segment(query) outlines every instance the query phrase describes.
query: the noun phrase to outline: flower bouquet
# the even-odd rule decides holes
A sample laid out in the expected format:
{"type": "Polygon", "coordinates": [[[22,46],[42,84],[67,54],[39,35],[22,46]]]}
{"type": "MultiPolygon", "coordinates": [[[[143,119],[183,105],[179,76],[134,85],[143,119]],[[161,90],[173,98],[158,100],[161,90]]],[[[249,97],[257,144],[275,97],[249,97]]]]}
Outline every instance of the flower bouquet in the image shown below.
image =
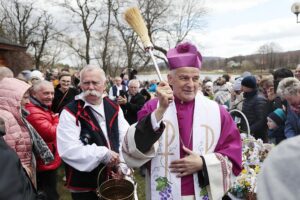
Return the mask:
{"type": "Polygon", "coordinates": [[[242,163],[243,169],[241,173],[237,178],[233,184],[233,185],[229,191],[229,196],[233,199],[239,199],[256,200],[256,186],[257,176],[260,171],[262,163],[267,156],[273,145],[269,144],[264,144],[261,139],[256,140],[253,136],[247,136],[242,133],[242,141],[243,145],[242,150],[242,163]]]}

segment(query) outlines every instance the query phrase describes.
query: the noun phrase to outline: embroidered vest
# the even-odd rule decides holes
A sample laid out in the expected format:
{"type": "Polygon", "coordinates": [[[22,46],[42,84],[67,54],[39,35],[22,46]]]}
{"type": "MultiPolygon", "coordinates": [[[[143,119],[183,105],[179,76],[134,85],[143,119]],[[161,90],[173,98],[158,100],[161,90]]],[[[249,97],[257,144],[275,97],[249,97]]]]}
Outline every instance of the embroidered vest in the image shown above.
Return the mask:
{"type": "MultiPolygon", "coordinates": [[[[80,133],[80,140],[86,145],[95,144],[99,146],[106,146],[106,147],[110,146],[113,151],[119,152],[119,141],[118,118],[118,114],[119,108],[117,104],[105,97],[103,100],[104,106],[104,110],[106,121],[107,134],[110,144],[110,145],[107,144],[105,137],[100,127],[98,122],[93,113],[90,107],[84,107],[84,101],[80,100],[74,100],[64,108],[66,109],[75,116],[76,120],[76,124],[78,127],[80,121],[81,130],[80,133]]],[[[82,172],[77,170],[69,165],[65,163],[65,168],[67,181],[66,185],[68,189],[81,191],[94,190],[97,188],[97,180],[98,174],[100,170],[105,165],[101,164],[90,172],[82,172]]],[[[104,181],[106,177],[107,172],[105,170],[102,177],[100,177],[100,183],[104,181]]]]}

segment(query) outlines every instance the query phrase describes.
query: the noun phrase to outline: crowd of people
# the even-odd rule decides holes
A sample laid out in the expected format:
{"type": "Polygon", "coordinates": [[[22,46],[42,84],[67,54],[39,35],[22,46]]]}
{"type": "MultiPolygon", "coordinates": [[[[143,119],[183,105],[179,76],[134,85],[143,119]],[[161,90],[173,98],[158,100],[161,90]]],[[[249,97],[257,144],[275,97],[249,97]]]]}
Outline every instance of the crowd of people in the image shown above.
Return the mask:
{"type": "MultiPolygon", "coordinates": [[[[60,198],[57,189],[57,172],[60,166],[64,166],[66,186],[70,192],[73,200],[98,200],[96,191],[99,171],[105,169],[99,183],[104,182],[109,175],[115,178],[121,178],[130,171],[129,168],[140,168],[146,180],[146,199],[181,199],[185,200],[202,199],[222,199],[228,190],[232,179],[242,171],[242,146],[240,132],[247,132],[266,143],[277,145],[288,138],[294,141],[294,137],[300,134],[300,64],[296,67],[294,72],[285,68],[277,69],[272,75],[260,76],[245,72],[233,79],[227,73],[213,81],[208,77],[200,80],[200,71],[203,57],[192,43],[183,43],[168,51],[169,72],[166,81],[153,80],[142,82],[136,77],[137,71],[133,74],[125,72],[112,79],[99,66],[87,65],[79,72],[67,69],[53,69],[44,73],[37,70],[25,70],[16,75],[8,68],[4,66],[0,67],[0,148],[1,162],[0,199],[39,199],[56,200],[60,198]],[[239,110],[245,117],[231,114],[233,110],[239,110]],[[10,182],[1,177],[10,175],[14,177],[10,182]]],[[[270,172],[264,168],[262,175],[263,179],[260,183],[265,190],[258,191],[265,200],[271,192],[270,172]]],[[[272,169],[277,161],[267,161],[272,169]]],[[[278,169],[273,172],[279,173],[284,167],[278,164],[278,169]]]]}

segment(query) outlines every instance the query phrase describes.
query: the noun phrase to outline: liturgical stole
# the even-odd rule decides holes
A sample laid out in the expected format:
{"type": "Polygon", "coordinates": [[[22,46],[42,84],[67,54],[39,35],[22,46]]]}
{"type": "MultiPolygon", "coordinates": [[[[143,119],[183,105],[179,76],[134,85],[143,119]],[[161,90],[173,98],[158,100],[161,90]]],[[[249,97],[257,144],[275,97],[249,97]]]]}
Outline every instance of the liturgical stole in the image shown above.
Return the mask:
{"type": "MultiPolygon", "coordinates": [[[[151,161],[151,199],[154,200],[162,199],[175,200],[181,199],[181,178],[177,178],[175,173],[171,173],[169,167],[171,161],[180,159],[180,145],[179,130],[177,118],[175,102],[172,102],[164,115],[163,120],[166,126],[165,130],[159,140],[158,150],[156,156],[151,161]]],[[[195,103],[193,117],[193,141],[192,139],[193,147],[193,151],[200,155],[204,155],[213,153],[219,139],[221,130],[221,122],[219,105],[215,102],[209,100],[201,94],[197,94],[195,98],[195,103]]],[[[200,188],[199,185],[197,173],[193,174],[195,196],[196,200],[204,199],[208,199],[206,188],[200,188]]]]}

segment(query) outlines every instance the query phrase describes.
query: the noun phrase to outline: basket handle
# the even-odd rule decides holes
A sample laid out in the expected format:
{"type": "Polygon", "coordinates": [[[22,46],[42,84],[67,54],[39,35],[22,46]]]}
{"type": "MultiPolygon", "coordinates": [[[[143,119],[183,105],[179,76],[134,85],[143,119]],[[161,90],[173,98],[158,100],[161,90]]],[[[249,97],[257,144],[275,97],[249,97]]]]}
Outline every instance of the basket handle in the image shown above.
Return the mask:
{"type": "MultiPolygon", "coordinates": [[[[100,177],[103,171],[106,167],[106,165],[104,165],[100,170],[98,174],[97,181],[97,188],[100,187],[99,182],[100,177]]],[[[131,173],[128,175],[132,176],[133,174],[133,169],[128,167],[130,169],[131,173]]],[[[125,162],[118,162],[120,163],[116,166],[120,166],[121,163],[126,164],[125,162]]],[[[125,173],[124,175],[126,175],[125,173]]],[[[109,178],[108,180],[110,180],[109,178]]],[[[134,181],[134,178],[133,179],[134,181]]]]}
{"type": "Polygon", "coordinates": [[[247,129],[247,138],[249,138],[250,134],[250,128],[248,120],[244,113],[237,109],[232,109],[234,110],[230,110],[229,113],[233,113],[236,112],[240,114],[241,114],[241,115],[244,119],[246,123],[247,129]]]}

